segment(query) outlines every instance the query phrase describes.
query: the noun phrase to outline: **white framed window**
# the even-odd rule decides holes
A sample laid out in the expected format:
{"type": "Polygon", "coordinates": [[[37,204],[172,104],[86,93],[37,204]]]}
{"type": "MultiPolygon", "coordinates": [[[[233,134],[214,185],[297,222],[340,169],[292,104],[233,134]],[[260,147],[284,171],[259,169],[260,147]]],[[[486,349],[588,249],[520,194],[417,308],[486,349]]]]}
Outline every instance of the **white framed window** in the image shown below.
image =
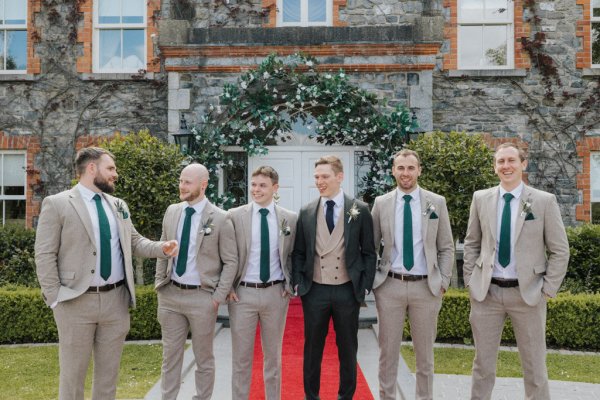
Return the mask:
{"type": "Polygon", "coordinates": [[[458,69],[511,69],[514,65],[514,5],[512,0],[458,0],[458,69]]]}
{"type": "Polygon", "coordinates": [[[590,180],[591,188],[590,192],[591,210],[591,222],[596,224],[600,224],[600,152],[591,152],[590,157],[590,180]]]}
{"type": "Polygon", "coordinates": [[[146,69],[147,52],[146,47],[146,0],[94,0],[93,71],[103,73],[119,72],[134,73],[146,69]]]}
{"type": "Polygon", "coordinates": [[[2,225],[11,224],[16,224],[25,226],[26,220],[26,153],[21,151],[0,151],[0,200],[2,225]]]}
{"type": "Polygon", "coordinates": [[[591,17],[591,33],[592,37],[591,42],[592,46],[592,67],[596,68],[600,68],[600,0],[592,0],[591,17]]]}
{"type": "Polygon", "coordinates": [[[277,0],[277,26],[332,26],[332,18],[333,0],[277,0]]]}
{"type": "Polygon", "coordinates": [[[0,73],[27,73],[27,0],[0,0],[0,73]]]}

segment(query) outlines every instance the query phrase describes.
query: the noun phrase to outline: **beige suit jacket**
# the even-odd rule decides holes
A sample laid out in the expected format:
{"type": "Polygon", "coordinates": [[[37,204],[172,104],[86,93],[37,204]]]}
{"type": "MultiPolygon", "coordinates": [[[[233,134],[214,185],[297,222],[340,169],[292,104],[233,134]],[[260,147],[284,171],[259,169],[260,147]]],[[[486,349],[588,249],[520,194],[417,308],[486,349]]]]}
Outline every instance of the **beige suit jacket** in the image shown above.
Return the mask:
{"type": "MultiPolygon", "coordinates": [[[[234,227],[238,256],[238,264],[237,273],[234,280],[233,288],[236,289],[246,274],[247,262],[252,240],[252,203],[229,210],[229,215],[234,227]]],[[[290,293],[294,293],[291,284],[291,268],[292,270],[291,257],[295,237],[297,214],[284,208],[275,205],[275,211],[279,233],[279,243],[278,241],[280,263],[286,282],[286,290],[290,293]],[[289,228],[289,234],[283,233],[283,228],[289,228]]]]}
{"type": "MultiPolygon", "coordinates": [[[[440,297],[440,288],[447,289],[449,285],[454,261],[454,245],[445,198],[432,192],[420,188],[421,214],[421,224],[424,250],[428,273],[428,285],[432,294],[440,297]],[[434,212],[439,218],[432,218],[434,212]]],[[[375,288],[382,284],[385,280],[392,264],[392,251],[395,241],[395,217],[397,189],[376,198],[372,211],[374,227],[374,237],[377,250],[381,255],[378,265],[373,286],[375,288]],[[379,252],[382,245],[383,251],[379,252]]]]}
{"type": "MultiPolygon", "coordinates": [[[[36,271],[46,305],[70,300],[83,294],[89,287],[96,267],[97,249],[90,215],[78,189],[74,188],[45,198],[43,202],[36,233],[35,251],[36,271]]],[[[131,298],[131,305],[135,308],[135,294],[132,255],[150,258],[165,257],[161,247],[162,243],[148,240],[138,233],[132,223],[130,217],[124,218],[122,213],[118,212],[115,204],[118,200],[123,206],[127,214],[130,214],[125,202],[105,193],[103,195],[109,204],[117,222],[125,270],[125,277],[131,298]]]]}
{"type": "MultiPolygon", "coordinates": [[[[514,254],[518,281],[521,295],[526,303],[533,306],[539,302],[544,293],[554,298],[566,273],[569,257],[569,247],[565,230],[555,195],[525,186],[522,193],[514,234],[514,254]],[[523,206],[524,202],[531,204],[532,219],[526,221],[526,213],[523,206]]],[[[464,248],[464,263],[463,268],[465,285],[469,287],[471,295],[476,301],[484,301],[490,285],[496,254],[497,232],[497,213],[499,186],[474,192],[464,248]]]]}
{"type": "MultiPolygon", "coordinates": [[[[223,210],[208,202],[202,213],[197,240],[195,244],[197,253],[197,268],[199,272],[202,289],[213,293],[213,299],[219,303],[224,303],[232,284],[237,271],[237,251],[234,239],[233,225],[223,210]],[[209,233],[205,232],[204,225],[212,225],[209,233]]],[[[176,204],[170,205],[165,212],[161,240],[176,240],[178,226],[182,212],[187,206],[187,201],[176,204]]],[[[155,290],[170,282],[173,268],[173,258],[166,260],[157,260],[155,280],[155,290]]]]}

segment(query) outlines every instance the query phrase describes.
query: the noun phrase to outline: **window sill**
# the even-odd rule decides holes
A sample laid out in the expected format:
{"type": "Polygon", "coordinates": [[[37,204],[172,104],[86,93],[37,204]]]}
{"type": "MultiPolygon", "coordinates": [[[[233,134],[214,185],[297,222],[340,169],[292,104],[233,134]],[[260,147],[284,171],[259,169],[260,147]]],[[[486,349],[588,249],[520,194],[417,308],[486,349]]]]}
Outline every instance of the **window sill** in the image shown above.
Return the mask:
{"type": "Polygon", "coordinates": [[[582,76],[600,76],[600,67],[595,67],[591,68],[586,68],[582,69],[582,76]]]}
{"type": "Polygon", "coordinates": [[[158,79],[158,74],[153,72],[145,73],[135,73],[81,73],[81,79],[85,81],[127,81],[150,80],[154,80],[158,79]]]}
{"type": "Polygon", "coordinates": [[[1,73],[0,76],[0,81],[6,82],[7,81],[34,81],[38,79],[39,79],[39,74],[33,74],[13,73],[15,74],[7,73],[1,73]]]}
{"type": "Polygon", "coordinates": [[[493,69],[471,70],[466,70],[448,70],[448,77],[458,78],[467,77],[524,77],[528,74],[526,69],[493,69]]]}

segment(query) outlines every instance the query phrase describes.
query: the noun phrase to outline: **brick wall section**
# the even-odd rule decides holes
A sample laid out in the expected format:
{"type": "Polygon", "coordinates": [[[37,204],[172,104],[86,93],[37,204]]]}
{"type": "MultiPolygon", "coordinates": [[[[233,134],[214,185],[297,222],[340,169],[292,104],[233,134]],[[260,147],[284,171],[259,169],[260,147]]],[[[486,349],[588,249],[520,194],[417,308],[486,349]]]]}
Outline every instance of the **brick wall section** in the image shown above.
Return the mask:
{"type": "Polygon", "coordinates": [[[591,179],[590,175],[591,171],[591,151],[600,151],[600,137],[587,137],[577,142],[577,154],[582,160],[582,172],[577,175],[577,189],[581,191],[583,195],[583,203],[576,205],[576,220],[579,221],[591,222],[591,179]]]}
{"type": "MultiPolygon", "coordinates": [[[[92,50],[93,34],[93,0],[83,0],[78,7],[83,16],[83,22],[78,32],[77,41],[83,45],[83,55],[77,59],[77,72],[82,73],[91,73],[93,68],[92,50]]],[[[147,25],[146,29],[147,53],[147,63],[146,70],[149,72],[160,72],[160,59],[155,56],[154,47],[154,42],[151,35],[158,34],[156,16],[160,10],[160,0],[148,0],[147,5],[147,25]]]]}
{"type": "MultiPolygon", "coordinates": [[[[443,64],[444,70],[454,70],[458,69],[458,10],[458,0],[443,0],[443,7],[448,8],[450,12],[444,28],[444,38],[449,41],[450,47],[450,51],[444,55],[443,64]]],[[[524,51],[521,42],[521,38],[530,36],[530,24],[523,21],[523,0],[513,0],[514,8],[514,69],[530,68],[530,61],[528,53],[524,51]]]]}
{"type": "Polygon", "coordinates": [[[35,56],[35,50],[34,45],[38,42],[40,33],[36,28],[35,21],[35,14],[41,12],[41,0],[28,0],[28,8],[27,39],[27,74],[39,74],[41,71],[41,62],[39,58],[35,56]]]}
{"type": "Polygon", "coordinates": [[[583,19],[578,21],[577,20],[576,36],[581,38],[582,44],[582,51],[576,54],[576,68],[591,68],[592,63],[591,54],[592,56],[591,43],[591,0],[577,0],[576,4],[583,7],[583,19]]]}
{"type": "Polygon", "coordinates": [[[34,200],[34,187],[39,183],[40,173],[35,167],[34,158],[40,151],[40,143],[39,138],[32,136],[9,136],[0,131],[0,150],[26,150],[27,175],[26,186],[26,227],[33,227],[33,218],[39,215],[41,204],[40,200],[34,200]]]}
{"type": "MultiPolygon", "coordinates": [[[[269,10],[268,19],[263,25],[263,27],[273,28],[277,26],[276,24],[277,18],[277,0],[262,0],[262,6],[263,10],[269,10]]],[[[339,27],[344,26],[348,26],[346,22],[340,20],[340,8],[346,7],[347,0],[325,0],[328,1],[333,1],[332,14],[332,22],[333,26],[339,27]]]]}

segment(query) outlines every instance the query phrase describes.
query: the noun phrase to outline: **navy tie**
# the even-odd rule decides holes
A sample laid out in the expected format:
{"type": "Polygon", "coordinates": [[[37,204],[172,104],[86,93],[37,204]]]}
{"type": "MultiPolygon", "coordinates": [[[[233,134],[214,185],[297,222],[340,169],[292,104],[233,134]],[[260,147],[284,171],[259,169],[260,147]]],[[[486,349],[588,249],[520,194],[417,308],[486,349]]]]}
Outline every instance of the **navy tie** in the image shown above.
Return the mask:
{"type": "Polygon", "coordinates": [[[330,235],[334,228],[334,209],[335,203],[333,200],[329,200],[325,202],[327,207],[326,212],[326,221],[330,235]]]}

